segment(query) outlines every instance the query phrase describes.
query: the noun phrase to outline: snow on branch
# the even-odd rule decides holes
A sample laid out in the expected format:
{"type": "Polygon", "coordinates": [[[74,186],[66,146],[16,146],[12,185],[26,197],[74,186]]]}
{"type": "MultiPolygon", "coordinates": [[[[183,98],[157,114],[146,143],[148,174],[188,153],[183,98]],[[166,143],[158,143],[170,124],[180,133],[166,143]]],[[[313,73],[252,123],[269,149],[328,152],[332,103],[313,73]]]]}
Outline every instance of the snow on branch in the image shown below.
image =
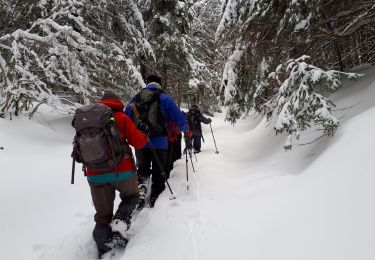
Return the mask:
{"type": "Polygon", "coordinates": [[[0,111],[13,111],[17,114],[23,110],[27,111],[29,106],[33,102],[43,102],[50,106],[63,111],[70,111],[73,103],[88,103],[100,96],[103,90],[110,89],[119,92],[121,96],[128,98],[144,83],[133,55],[154,56],[153,51],[145,36],[144,21],[135,1],[113,1],[109,2],[80,0],[51,0],[53,8],[49,9],[41,1],[38,6],[28,13],[25,18],[28,22],[27,28],[18,28],[0,37],[0,93],[2,98],[0,102],[0,111]],[[59,93],[72,98],[71,102],[66,102],[60,99],[59,93]]]}
{"type": "Polygon", "coordinates": [[[291,59],[277,67],[276,71],[271,73],[268,77],[276,80],[280,87],[275,99],[276,103],[275,111],[277,114],[277,120],[275,128],[277,134],[285,132],[289,134],[286,142],[284,146],[285,149],[292,149],[292,138],[299,139],[301,132],[305,130],[313,124],[321,126],[324,134],[329,136],[333,135],[340,122],[331,113],[334,103],[321,93],[331,92],[331,93],[337,90],[341,85],[343,79],[356,79],[362,75],[354,73],[346,73],[333,70],[325,71],[306,62],[310,57],[304,56],[297,59],[291,59]]]}

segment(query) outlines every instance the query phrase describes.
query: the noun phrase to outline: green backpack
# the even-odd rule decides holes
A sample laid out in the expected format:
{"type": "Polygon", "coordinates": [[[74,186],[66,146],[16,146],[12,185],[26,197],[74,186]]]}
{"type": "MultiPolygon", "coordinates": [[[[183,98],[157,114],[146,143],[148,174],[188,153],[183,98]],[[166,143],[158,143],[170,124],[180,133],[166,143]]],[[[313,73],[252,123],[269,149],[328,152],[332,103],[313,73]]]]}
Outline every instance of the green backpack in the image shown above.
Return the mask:
{"type": "Polygon", "coordinates": [[[135,98],[134,103],[139,113],[139,117],[134,117],[137,127],[141,122],[147,125],[150,135],[160,135],[164,136],[168,135],[165,117],[161,111],[160,104],[160,94],[164,92],[160,90],[151,90],[147,89],[139,92],[135,98]]]}

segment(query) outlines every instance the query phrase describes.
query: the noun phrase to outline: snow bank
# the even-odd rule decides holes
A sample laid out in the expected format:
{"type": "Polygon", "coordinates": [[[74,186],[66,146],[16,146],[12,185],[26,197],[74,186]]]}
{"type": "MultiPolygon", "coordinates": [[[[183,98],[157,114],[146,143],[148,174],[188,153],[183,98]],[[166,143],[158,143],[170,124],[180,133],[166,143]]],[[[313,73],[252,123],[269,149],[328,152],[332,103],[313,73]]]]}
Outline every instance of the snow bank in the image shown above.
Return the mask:
{"type": "MultiPolygon", "coordinates": [[[[333,138],[320,140],[310,145],[298,146],[286,153],[282,148],[285,136],[275,136],[271,125],[260,118],[250,121],[242,121],[233,127],[224,121],[224,114],[215,115],[212,125],[220,154],[215,154],[215,148],[209,126],[203,125],[205,141],[195,163],[196,172],[189,166],[189,190],[186,190],[185,159],[177,161],[171,175],[170,183],[178,198],[170,202],[168,190],[163,193],[153,209],[146,209],[138,215],[129,231],[130,242],[124,252],[119,252],[114,259],[193,260],[261,259],[270,260],[330,259],[350,260],[375,259],[375,224],[375,206],[372,200],[375,196],[373,167],[375,118],[375,69],[364,68],[360,73],[367,74],[358,81],[345,86],[331,98],[337,105],[336,115],[342,118],[342,124],[333,138]]],[[[71,118],[52,113],[44,107],[33,121],[21,118],[10,121],[0,119],[0,143],[5,149],[0,151],[0,159],[3,179],[0,183],[1,231],[0,240],[3,250],[1,259],[36,259],[59,260],[95,259],[96,251],[91,235],[94,209],[92,205],[87,183],[77,167],[76,185],[70,185],[70,152],[73,133],[70,123],[71,118]]],[[[314,133],[307,133],[300,142],[308,142],[315,138],[314,133]]]]}

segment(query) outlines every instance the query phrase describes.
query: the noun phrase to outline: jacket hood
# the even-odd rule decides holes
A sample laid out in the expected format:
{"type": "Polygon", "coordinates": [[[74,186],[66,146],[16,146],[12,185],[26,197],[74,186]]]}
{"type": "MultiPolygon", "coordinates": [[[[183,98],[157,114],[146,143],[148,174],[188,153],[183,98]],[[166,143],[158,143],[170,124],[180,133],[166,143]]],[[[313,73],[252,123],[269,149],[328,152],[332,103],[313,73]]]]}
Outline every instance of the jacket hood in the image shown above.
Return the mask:
{"type": "Polygon", "coordinates": [[[162,88],[160,84],[155,82],[152,82],[148,84],[144,89],[157,89],[161,90],[162,88]]]}
{"type": "Polygon", "coordinates": [[[112,110],[117,111],[123,111],[124,109],[124,105],[121,100],[117,99],[104,99],[98,102],[101,103],[110,107],[112,110]]]}

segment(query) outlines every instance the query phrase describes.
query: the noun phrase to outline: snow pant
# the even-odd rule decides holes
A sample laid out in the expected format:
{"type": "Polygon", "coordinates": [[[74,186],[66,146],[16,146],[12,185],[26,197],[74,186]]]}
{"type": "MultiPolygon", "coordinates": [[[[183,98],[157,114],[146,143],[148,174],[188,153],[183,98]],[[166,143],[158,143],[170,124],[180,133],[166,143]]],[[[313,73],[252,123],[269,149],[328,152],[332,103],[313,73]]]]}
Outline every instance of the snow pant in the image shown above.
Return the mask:
{"type": "Polygon", "coordinates": [[[200,151],[201,149],[201,136],[199,135],[193,135],[192,140],[193,138],[193,147],[195,151],[200,151]]]}
{"type": "Polygon", "coordinates": [[[185,141],[185,146],[184,153],[185,155],[186,149],[192,149],[192,138],[186,138],[184,139],[185,141]]]}
{"type": "Polygon", "coordinates": [[[177,135],[177,140],[176,140],[173,142],[168,142],[167,159],[165,169],[167,180],[170,176],[170,173],[173,168],[173,165],[176,160],[181,159],[182,154],[181,151],[181,143],[182,135],[177,135]]]}
{"type": "Polygon", "coordinates": [[[113,236],[112,228],[110,224],[112,220],[119,220],[123,222],[125,227],[129,228],[132,214],[137,206],[139,198],[137,180],[137,176],[135,175],[123,181],[108,183],[89,183],[92,197],[96,213],[94,217],[96,224],[93,232],[93,236],[98,248],[100,254],[104,253],[111,249],[111,243],[113,236]],[[120,194],[121,202],[114,216],[113,217],[113,212],[116,189],[120,194]]]}
{"type": "Polygon", "coordinates": [[[167,159],[167,161],[165,167],[166,178],[167,180],[170,176],[170,173],[173,168],[173,163],[174,163],[173,159],[174,149],[174,143],[176,142],[168,142],[167,159]]]}
{"type": "Polygon", "coordinates": [[[179,159],[181,159],[182,155],[181,148],[181,143],[182,135],[180,134],[177,135],[177,139],[173,144],[173,152],[172,161],[174,162],[179,159]]]}
{"type": "Polygon", "coordinates": [[[116,219],[126,220],[130,220],[130,217],[134,210],[138,202],[138,193],[137,176],[135,175],[129,178],[118,182],[106,183],[89,183],[91,191],[91,194],[96,212],[94,218],[96,223],[107,224],[112,222],[114,204],[115,196],[115,190],[119,191],[121,202],[115,214],[116,219]]]}
{"type": "MultiPolygon", "coordinates": [[[[155,159],[153,152],[150,148],[145,148],[141,149],[137,149],[135,152],[137,161],[138,169],[138,184],[144,184],[149,178],[151,174],[151,179],[152,181],[150,199],[150,206],[153,206],[157,198],[160,194],[165,188],[165,179],[159,166],[155,159]]],[[[167,150],[155,149],[155,153],[159,160],[165,172],[165,167],[167,160],[167,150]]]]}

